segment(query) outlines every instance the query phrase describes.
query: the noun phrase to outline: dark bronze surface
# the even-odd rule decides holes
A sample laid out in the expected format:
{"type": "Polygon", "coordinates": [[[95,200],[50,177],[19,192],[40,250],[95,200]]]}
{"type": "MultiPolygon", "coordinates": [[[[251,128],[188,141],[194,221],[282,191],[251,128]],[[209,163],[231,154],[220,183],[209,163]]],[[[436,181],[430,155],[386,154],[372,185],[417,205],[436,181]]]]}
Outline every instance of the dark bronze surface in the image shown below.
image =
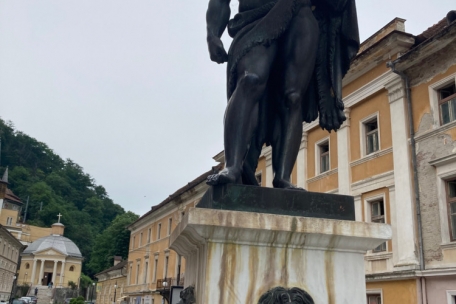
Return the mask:
{"type": "Polygon", "coordinates": [[[201,208],[264,213],[297,216],[355,221],[354,199],[350,196],[310,192],[290,189],[278,189],[232,184],[216,186],[211,187],[204,195],[196,207],[201,208]]]}
{"type": "Polygon", "coordinates": [[[303,121],[311,122],[319,116],[321,127],[329,131],[338,129],[346,118],[343,111],[342,92],[342,80],[359,48],[359,39],[355,4],[354,0],[267,0],[239,0],[239,13],[230,21],[230,0],[210,0],[207,15],[207,40],[211,60],[219,63],[228,62],[227,73],[227,85],[228,103],[225,115],[224,138],[226,168],[220,172],[209,176],[207,182],[211,185],[220,185],[230,183],[256,185],[255,172],[262,147],[266,144],[272,146],[272,163],[274,174],[273,187],[287,189],[296,188],[289,180],[296,160],[301,142],[303,121]],[[226,28],[234,40],[227,54],[220,38],[226,28]]]}
{"type": "Polygon", "coordinates": [[[312,297],[305,291],[299,288],[295,287],[289,289],[281,287],[276,287],[269,290],[260,297],[258,304],[285,304],[289,303],[294,304],[314,304],[312,297]]]}

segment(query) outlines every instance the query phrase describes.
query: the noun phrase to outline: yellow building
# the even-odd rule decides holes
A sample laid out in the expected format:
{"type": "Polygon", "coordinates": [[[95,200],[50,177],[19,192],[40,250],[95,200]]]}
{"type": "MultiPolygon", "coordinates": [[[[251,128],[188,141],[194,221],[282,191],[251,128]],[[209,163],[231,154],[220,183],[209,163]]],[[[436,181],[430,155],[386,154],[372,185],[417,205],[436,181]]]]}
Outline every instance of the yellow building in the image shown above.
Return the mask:
{"type": "MultiPolygon", "coordinates": [[[[0,301],[5,302],[9,300],[14,284],[16,284],[15,278],[17,278],[17,268],[20,254],[24,247],[4,226],[0,224],[0,301]]],[[[0,204],[4,203],[6,197],[10,195],[7,191],[7,180],[4,175],[0,182],[0,204]]]]}
{"type": "MultiPolygon", "coordinates": [[[[1,209],[0,210],[0,224],[4,226],[10,233],[25,245],[29,245],[36,240],[40,238],[51,234],[51,228],[47,228],[27,225],[22,222],[21,216],[24,206],[24,204],[19,197],[14,194],[7,186],[4,198],[0,202],[1,209]]],[[[4,172],[2,180],[7,183],[8,181],[8,167],[4,172]]]]}
{"type": "MultiPolygon", "coordinates": [[[[292,182],[310,191],[341,194],[354,196],[357,221],[377,222],[391,224],[394,238],[365,254],[366,288],[366,301],[370,304],[456,304],[456,55],[456,20],[456,12],[452,12],[448,20],[444,19],[418,36],[405,32],[405,19],[394,19],[362,43],[360,50],[343,82],[343,98],[347,120],[336,134],[321,130],[317,121],[303,124],[302,140],[297,160],[291,178],[292,182]]],[[[128,274],[125,294],[130,296],[130,304],[161,303],[162,295],[167,293],[162,283],[165,278],[174,286],[178,277],[185,278],[185,261],[168,249],[168,236],[188,208],[196,204],[207,188],[204,182],[207,172],[153,208],[129,227],[132,233],[128,263],[128,274]]],[[[260,156],[256,176],[262,186],[272,187],[273,176],[271,147],[265,147],[260,156]]],[[[213,158],[223,166],[224,156],[222,152],[213,158]]]]}
{"type": "MultiPolygon", "coordinates": [[[[203,174],[177,191],[134,222],[128,228],[131,232],[127,271],[127,282],[122,295],[128,297],[130,304],[161,304],[164,297],[169,297],[170,286],[183,286],[185,277],[185,260],[169,248],[169,235],[185,214],[188,209],[196,205],[208,188],[205,182],[207,177],[213,170],[203,174]]],[[[221,169],[219,165],[216,169],[221,169]]]]}
{"type": "Polygon", "coordinates": [[[28,284],[34,286],[45,286],[52,282],[54,287],[68,287],[70,280],[79,286],[83,258],[78,247],[69,239],[63,236],[64,230],[64,225],[59,222],[52,225],[51,234],[47,236],[38,239],[32,243],[25,249],[21,255],[21,264],[19,272],[19,284],[28,284]]]}
{"type": "Polygon", "coordinates": [[[124,289],[126,285],[127,280],[127,267],[128,261],[126,260],[122,261],[122,257],[114,256],[114,263],[113,267],[111,267],[95,275],[98,281],[97,286],[97,293],[96,304],[110,304],[115,303],[128,302],[128,297],[124,296],[124,289]]]}

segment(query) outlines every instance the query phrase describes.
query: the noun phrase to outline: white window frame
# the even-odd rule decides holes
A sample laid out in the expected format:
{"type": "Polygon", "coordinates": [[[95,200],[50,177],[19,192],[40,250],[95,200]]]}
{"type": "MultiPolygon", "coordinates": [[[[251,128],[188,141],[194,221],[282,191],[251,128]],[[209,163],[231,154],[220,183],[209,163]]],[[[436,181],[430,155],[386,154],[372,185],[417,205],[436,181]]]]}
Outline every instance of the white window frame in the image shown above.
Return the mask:
{"type": "Polygon", "coordinates": [[[320,140],[315,143],[315,176],[317,176],[328,172],[331,171],[331,148],[330,137],[328,136],[320,140]],[[327,171],[321,172],[321,163],[320,158],[321,160],[321,146],[326,143],[328,144],[328,148],[329,156],[328,165],[329,167],[327,171]]]}
{"type": "Polygon", "coordinates": [[[439,211],[441,234],[441,241],[442,245],[450,244],[454,244],[456,247],[456,241],[451,242],[450,231],[450,226],[448,214],[447,199],[446,185],[447,181],[456,178],[456,154],[453,154],[446,157],[441,158],[430,162],[429,163],[436,168],[436,182],[438,199],[439,211]]]}
{"type": "MultiPolygon", "coordinates": [[[[386,197],[385,193],[381,193],[381,194],[370,196],[365,198],[364,201],[364,217],[366,222],[372,222],[371,214],[372,212],[372,203],[377,201],[382,199],[383,203],[385,221],[385,224],[387,224],[387,218],[386,197]]],[[[374,252],[373,249],[368,251],[368,255],[369,254],[375,255],[378,254],[382,255],[389,252],[389,246],[388,241],[385,242],[386,246],[386,251],[374,252]]]]}
{"type": "MultiPolygon", "coordinates": [[[[452,83],[456,83],[456,72],[444,78],[439,81],[435,82],[428,87],[431,112],[433,116],[433,130],[443,126],[440,121],[440,115],[439,100],[438,91],[446,86],[450,85],[452,83]]],[[[452,123],[456,123],[456,121],[453,121],[445,125],[447,125],[452,123]]]]}
{"type": "Polygon", "coordinates": [[[154,267],[153,278],[153,282],[156,282],[157,278],[157,273],[158,263],[159,255],[157,254],[155,254],[154,259],[154,267]]]}
{"type": "Polygon", "coordinates": [[[144,273],[143,284],[145,284],[149,283],[148,281],[149,265],[149,261],[147,258],[145,261],[144,273]]]}
{"type": "Polygon", "coordinates": [[[161,238],[161,225],[162,227],[161,223],[158,223],[157,228],[157,240],[160,240],[161,238]]]}
{"type": "Polygon", "coordinates": [[[167,275],[168,275],[169,261],[169,251],[166,251],[165,253],[165,257],[163,263],[164,267],[163,268],[163,278],[168,278],[167,275]]]}
{"type": "Polygon", "coordinates": [[[171,217],[169,218],[168,219],[168,231],[167,235],[169,236],[171,234],[172,230],[172,224],[173,218],[171,217]]]}
{"type": "Polygon", "coordinates": [[[380,294],[381,298],[381,304],[383,304],[383,293],[382,289],[367,289],[366,292],[366,299],[368,295],[371,295],[380,294]]]}
{"type": "Polygon", "coordinates": [[[448,290],[446,291],[447,295],[447,304],[456,304],[456,299],[455,301],[456,295],[456,290],[448,290]]]}
{"type": "Polygon", "coordinates": [[[256,172],[255,175],[255,179],[258,181],[257,177],[260,176],[261,178],[261,183],[258,185],[262,186],[263,182],[263,177],[262,170],[260,170],[256,172]]]}
{"type": "Polygon", "coordinates": [[[359,124],[360,134],[360,146],[362,158],[363,157],[377,153],[382,150],[381,149],[381,137],[379,119],[379,113],[378,111],[360,120],[359,124]],[[378,150],[367,155],[367,151],[366,147],[367,143],[366,138],[367,133],[366,132],[366,123],[367,123],[373,119],[374,118],[376,118],[377,122],[378,142],[378,150]]]}

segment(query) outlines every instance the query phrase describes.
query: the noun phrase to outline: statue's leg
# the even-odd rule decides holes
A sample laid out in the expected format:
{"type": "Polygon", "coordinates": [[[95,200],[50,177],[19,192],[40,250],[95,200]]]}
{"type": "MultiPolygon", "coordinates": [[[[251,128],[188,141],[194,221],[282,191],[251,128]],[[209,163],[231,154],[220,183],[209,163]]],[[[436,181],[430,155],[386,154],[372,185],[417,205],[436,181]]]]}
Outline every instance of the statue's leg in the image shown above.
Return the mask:
{"type": "Polygon", "coordinates": [[[240,182],[240,178],[242,171],[242,166],[255,130],[258,127],[259,103],[263,98],[266,93],[266,85],[268,81],[270,70],[276,54],[277,48],[275,43],[268,47],[262,46],[256,46],[238,63],[237,70],[238,78],[236,88],[228,103],[225,115],[224,129],[225,163],[226,167],[220,173],[208,176],[207,184],[215,185],[240,182]]]}
{"type": "Polygon", "coordinates": [[[315,63],[318,44],[319,31],[318,24],[312,13],[310,6],[305,6],[300,9],[297,15],[292,21],[289,28],[284,36],[280,39],[278,55],[282,63],[283,75],[282,98],[279,102],[278,107],[278,116],[279,123],[276,124],[279,130],[273,144],[273,161],[275,170],[275,174],[273,182],[274,187],[279,188],[295,188],[290,181],[290,177],[300,148],[302,133],[302,116],[301,109],[303,100],[302,99],[313,73],[315,63]]]}

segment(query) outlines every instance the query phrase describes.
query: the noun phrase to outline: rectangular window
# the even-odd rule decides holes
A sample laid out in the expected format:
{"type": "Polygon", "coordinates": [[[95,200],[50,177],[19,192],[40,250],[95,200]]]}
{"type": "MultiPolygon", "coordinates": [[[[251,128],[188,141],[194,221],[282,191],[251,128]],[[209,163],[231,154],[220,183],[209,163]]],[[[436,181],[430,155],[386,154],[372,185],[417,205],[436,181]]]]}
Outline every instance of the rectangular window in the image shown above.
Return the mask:
{"type": "Polygon", "coordinates": [[[129,278],[129,285],[132,285],[132,267],[130,264],[129,274],[128,272],[129,278]]]}
{"type": "Polygon", "coordinates": [[[381,295],[379,294],[368,294],[367,297],[367,304],[382,304],[381,297],[381,295]]]}
{"type": "Polygon", "coordinates": [[[158,224],[157,235],[157,240],[159,240],[161,236],[160,237],[161,233],[161,223],[158,224]]]}
{"type": "Polygon", "coordinates": [[[138,262],[136,272],[136,282],[134,283],[139,284],[139,272],[140,266],[138,262]]]}
{"type": "Polygon", "coordinates": [[[168,270],[169,256],[166,256],[165,258],[164,273],[164,278],[167,278],[168,270]]]}
{"type": "Polygon", "coordinates": [[[141,231],[139,238],[139,243],[138,247],[141,247],[142,243],[142,240],[143,234],[141,231]]]}
{"type": "Polygon", "coordinates": [[[154,263],[154,267],[153,278],[153,282],[156,282],[157,272],[158,260],[158,256],[156,259],[155,257],[154,263]]]}
{"type": "Polygon", "coordinates": [[[148,261],[145,262],[145,266],[144,273],[145,271],[144,278],[144,284],[147,283],[148,275],[148,270],[149,264],[148,266],[148,261]]]}
{"type": "Polygon", "coordinates": [[[148,243],[150,243],[151,239],[151,228],[149,228],[148,231],[148,243]]]}
{"type": "Polygon", "coordinates": [[[456,239],[456,180],[452,180],[447,182],[447,198],[448,210],[450,234],[451,241],[455,241],[456,239]]]}
{"type": "Polygon", "coordinates": [[[330,168],[329,141],[325,141],[325,142],[318,144],[319,162],[319,173],[323,173],[329,171],[330,168]]]}
{"type": "Polygon", "coordinates": [[[440,114],[441,124],[443,125],[455,120],[456,120],[456,87],[454,82],[450,85],[445,87],[438,90],[438,94],[440,114]]]}
{"type": "Polygon", "coordinates": [[[168,223],[168,235],[170,235],[172,230],[172,218],[169,218],[168,223]]]}
{"type": "Polygon", "coordinates": [[[135,240],[136,236],[133,236],[132,243],[132,249],[134,249],[135,244],[135,240]]]}
{"type": "MultiPolygon", "coordinates": [[[[378,223],[385,223],[385,212],[383,199],[382,199],[370,202],[371,208],[371,222],[378,223]]],[[[373,252],[379,252],[386,251],[386,242],[384,242],[373,250],[373,252]]]]}
{"type": "Polygon", "coordinates": [[[375,152],[379,150],[379,141],[378,124],[377,117],[375,117],[375,118],[363,123],[364,125],[365,138],[366,146],[366,155],[368,155],[375,152]]]}

